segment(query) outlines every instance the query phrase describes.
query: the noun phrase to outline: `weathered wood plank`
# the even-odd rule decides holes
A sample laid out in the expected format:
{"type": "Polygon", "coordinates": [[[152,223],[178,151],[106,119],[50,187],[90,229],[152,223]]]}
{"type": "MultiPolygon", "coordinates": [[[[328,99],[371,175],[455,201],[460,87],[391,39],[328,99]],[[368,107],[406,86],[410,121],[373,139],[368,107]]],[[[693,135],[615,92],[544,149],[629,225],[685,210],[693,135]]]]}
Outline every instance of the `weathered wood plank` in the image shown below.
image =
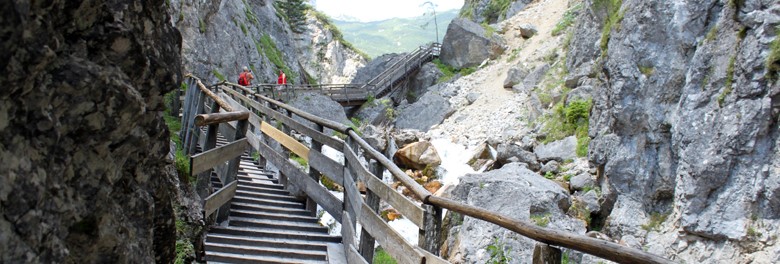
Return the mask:
{"type": "Polygon", "coordinates": [[[363,200],[357,188],[357,185],[350,171],[354,169],[355,166],[362,167],[359,162],[357,163],[352,163],[358,159],[354,155],[354,154],[349,148],[345,146],[345,156],[351,156],[351,158],[347,158],[348,163],[347,164],[348,170],[344,170],[344,184],[343,186],[345,190],[344,197],[347,210],[357,218],[360,218],[361,207],[363,203],[363,200]]]}
{"type": "Polygon", "coordinates": [[[416,247],[417,251],[422,254],[425,258],[425,263],[428,264],[450,264],[450,262],[439,257],[430,252],[427,251],[419,247],[416,247]]]}
{"type": "Polygon", "coordinates": [[[308,196],[314,200],[339,222],[342,222],[342,215],[343,207],[342,202],[318,183],[296,167],[285,157],[274,151],[271,147],[261,141],[258,145],[258,152],[279,169],[282,174],[286,175],[293,184],[305,192],[308,196]]]}
{"type": "MultiPolygon", "coordinates": [[[[351,246],[348,246],[347,255],[348,263],[353,264],[351,263],[362,264],[368,264],[368,262],[359,254],[357,249],[353,246],[349,245],[351,246]]],[[[346,244],[345,247],[347,247],[346,244]]]]}
{"type": "Polygon", "coordinates": [[[191,170],[192,175],[198,174],[230,160],[240,156],[245,151],[247,146],[248,146],[247,139],[241,139],[223,146],[209,150],[191,157],[192,171],[191,170]]]}
{"type": "Polygon", "coordinates": [[[562,255],[560,249],[555,248],[543,243],[536,243],[533,251],[532,264],[560,264],[562,255]]]}
{"type": "MultiPolygon", "coordinates": [[[[359,251],[363,259],[369,260],[373,260],[374,256],[375,240],[368,232],[363,229],[359,242],[359,251]]],[[[366,194],[365,203],[372,209],[374,213],[378,213],[379,206],[380,202],[380,198],[370,189],[366,187],[366,194]]],[[[382,175],[384,168],[375,161],[377,160],[369,160],[369,166],[371,171],[374,176],[378,175],[382,175]]]]}
{"type": "Polygon", "coordinates": [[[420,227],[418,245],[422,248],[428,251],[436,254],[440,251],[442,234],[442,221],[443,213],[441,208],[432,205],[425,204],[421,205],[424,211],[424,225],[420,227]]]}
{"type": "Polygon", "coordinates": [[[253,109],[271,117],[279,121],[293,129],[311,138],[315,141],[320,142],[335,149],[339,149],[343,148],[343,141],[326,135],[318,131],[300,123],[291,118],[290,118],[283,114],[273,110],[250,98],[230,89],[224,89],[225,92],[235,96],[250,105],[253,109]]]}
{"type": "Polygon", "coordinates": [[[343,175],[344,169],[342,165],[331,159],[321,153],[317,151],[309,151],[309,160],[308,162],[310,167],[315,169],[323,174],[339,185],[344,185],[343,175]]]}
{"type": "Polygon", "coordinates": [[[274,139],[282,145],[294,153],[308,162],[309,158],[309,149],[304,145],[299,142],[295,139],[289,136],[283,132],[277,129],[271,125],[263,121],[260,126],[260,130],[265,134],[274,139]]]}
{"type": "Polygon", "coordinates": [[[204,201],[203,207],[205,212],[205,216],[210,215],[218,209],[224,204],[230,201],[233,197],[237,188],[237,181],[234,181],[207,197],[204,201]]]}
{"type": "Polygon", "coordinates": [[[366,177],[362,178],[365,183],[367,188],[371,189],[374,193],[398,211],[413,223],[419,227],[423,226],[424,222],[423,221],[424,210],[414,202],[396,191],[375,177],[366,177]]]}
{"type": "Polygon", "coordinates": [[[401,263],[423,263],[424,258],[412,245],[386,223],[365,204],[363,204],[359,221],[362,227],[372,235],[386,251],[390,255],[401,263]]]}
{"type": "Polygon", "coordinates": [[[355,219],[350,212],[344,210],[343,215],[341,224],[342,224],[341,234],[342,236],[342,241],[345,246],[354,246],[356,243],[356,233],[355,226],[353,223],[353,219],[355,219]]]}
{"type": "Polygon", "coordinates": [[[241,120],[245,120],[249,118],[249,112],[226,112],[222,113],[200,114],[195,117],[195,126],[204,126],[212,124],[228,122],[241,120]]]}

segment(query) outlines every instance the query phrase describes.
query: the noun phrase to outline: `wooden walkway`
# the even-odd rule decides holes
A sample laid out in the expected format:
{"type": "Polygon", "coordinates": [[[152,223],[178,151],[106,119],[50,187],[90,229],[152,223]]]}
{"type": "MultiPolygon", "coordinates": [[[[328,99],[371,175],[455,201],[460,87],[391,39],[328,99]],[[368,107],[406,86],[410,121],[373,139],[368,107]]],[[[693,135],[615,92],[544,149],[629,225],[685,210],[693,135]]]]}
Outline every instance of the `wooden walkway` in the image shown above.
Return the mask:
{"type": "Polygon", "coordinates": [[[190,156],[192,176],[197,177],[196,190],[203,200],[204,215],[209,227],[200,257],[208,262],[225,263],[371,263],[377,243],[399,263],[449,263],[438,256],[442,243],[442,213],[444,209],[489,222],[537,241],[534,251],[534,263],[561,263],[561,248],[567,248],[621,263],[673,263],[668,260],[646,252],[582,235],[540,227],[532,223],[449,199],[435,196],[417,183],[380,152],[374,149],[348,126],[319,118],[239,85],[223,84],[208,90],[195,76],[188,76],[181,133],[186,154],[190,156]],[[410,243],[380,217],[378,211],[380,202],[388,204],[419,228],[418,244],[410,243]],[[341,225],[341,232],[335,236],[328,235],[327,228],[320,225],[316,217],[319,208],[329,214],[341,225]],[[386,170],[415,197],[405,197],[380,179],[386,170]],[[344,188],[343,198],[337,197],[320,184],[320,177],[326,177],[344,188]],[[341,158],[328,157],[323,152],[324,145],[341,153],[341,158]],[[308,162],[302,169],[290,158],[294,155],[308,162]],[[325,133],[326,128],[345,135],[344,140],[325,133]],[[358,190],[358,183],[365,187],[365,193],[358,190]],[[306,125],[296,120],[306,120],[312,124],[306,125]]]}

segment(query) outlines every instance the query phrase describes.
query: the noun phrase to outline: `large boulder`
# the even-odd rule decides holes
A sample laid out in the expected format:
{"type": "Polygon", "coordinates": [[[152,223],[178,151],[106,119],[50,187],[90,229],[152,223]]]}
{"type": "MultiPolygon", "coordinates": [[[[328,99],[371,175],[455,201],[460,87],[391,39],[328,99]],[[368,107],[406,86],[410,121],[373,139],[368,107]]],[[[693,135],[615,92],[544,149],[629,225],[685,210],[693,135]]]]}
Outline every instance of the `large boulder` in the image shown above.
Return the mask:
{"type": "Polygon", "coordinates": [[[170,150],[169,132],[163,118],[163,96],[181,83],[180,33],[172,26],[162,1],[63,1],[0,1],[1,63],[3,71],[0,83],[4,91],[0,97],[0,218],[0,263],[88,263],[111,262],[136,263],[173,263],[175,258],[176,230],[173,203],[175,189],[179,182],[170,160],[165,160],[170,150]]]}
{"type": "Polygon", "coordinates": [[[397,112],[397,116],[395,124],[397,128],[404,129],[416,129],[424,132],[428,130],[431,126],[439,124],[445,119],[455,112],[450,105],[449,101],[439,94],[437,93],[427,93],[415,103],[400,108],[397,112]]]}
{"type": "Polygon", "coordinates": [[[358,69],[351,83],[354,84],[366,84],[372,79],[377,76],[393,64],[402,59],[407,53],[392,53],[390,54],[385,54],[373,59],[367,63],[364,67],[358,69]]]}
{"type": "Polygon", "coordinates": [[[577,138],[573,136],[569,136],[561,140],[556,141],[546,144],[538,146],[534,150],[539,160],[544,161],[554,160],[561,161],[576,158],[576,154],[577,138]]]}
{"type": "Polygon", "coordinates": [[[528,151],[521,146],[516,144],[510,143],[501,143],[497,145],[497,163],[500,165],[510,163],[510,160],[527,164],[528,168],[534,171],[540,170],[541,166],[537,159],[537,155],[532,152],[528,151]]]}
{"type": "Polygon", "coordinates": [[[529,73],[523,64],[519,64],[510,68],[507,73],[507,78],[505,79],[503,87],[506,88],[511,88],[518,84],[522,82],[529,73]]]}
{"type": "Polygon", "coordinates": [[[414,103],[427,92],[428,92],[428,88],[436,84],[439,79],[444,75],[439,68],[433,63],[428,62],[422,65],[421,69],[411,78],[414,81],[408,82],[407,92],[404,94],[399,94],[410,103],[414,103]]]}
{"type": "MultiPolygon", "coordinates": [[[[288,102],[288,104],[301,110],[319,117],[325,119],[342,124],[350,124],[351,122],[347,117],[343,107],[329,97],[315,92],[297,94],[293,99],[288,102]]],[[[300,117],[296,116],[295,120],[313,128],[315,124],[300,117]]]]}
{"type": "Polygon", "coordinates": [[[442,62],[453,67],[458,69],[478,66],[484,61],[488,59],[494,59],[503,53],[505,49],[505,45],[504,41],[499,35],[495,34],[488,35],[488,32],[480,25],[469,20],[461,18],[456,18],[450,24],[442,44],[441,53],[440,57],[442,62]]]}
{"type": "MultiPolygon", "coordinates": [[[[564,230],[581,234],[585,232],[584,222],[569,217],[565,214],[570,205],[568,192],[559,185],[538,175],[517,163],[510,163],[499,169],[479,174],[468,174],[460,178],[460,182],[451,192],[451,198],[492,212],[500,212],[504,215],[525,221],[534,222],[556,230],[564,230]]],[[[457,225],[458,221],[452,221],[456,226],[450,230],[450,236],[447,240],[447,245],[449,260],[454,263],[487,263],[490,256],[484,249],[496,242],[503,244],[512,249],[506,252],[512,260],[529,260],[531,256],[535,241],[493,224],[467,216],[462,218],[462,225],[457,225]]],[[[449,219],[454,218],[451,214],[449,219]]]]}
{"type": "Polygon", "coordinates": [[[550,68],[550,65],[545,63],[536,67],[533,71],[526,75],[522,81],[511,88],[516,91],[521,93],[533,90],[541,81],[547,72],[550,68]]]}
{"type": "Polygon", "coordinates": [[[438,167],[442,161],[435,148],[429,141],[421,141],[406,145],[395,153],[393,156],[395,162],[405,168],[408,168],[421,170],[427,167],[434,168],[438,167]]]}

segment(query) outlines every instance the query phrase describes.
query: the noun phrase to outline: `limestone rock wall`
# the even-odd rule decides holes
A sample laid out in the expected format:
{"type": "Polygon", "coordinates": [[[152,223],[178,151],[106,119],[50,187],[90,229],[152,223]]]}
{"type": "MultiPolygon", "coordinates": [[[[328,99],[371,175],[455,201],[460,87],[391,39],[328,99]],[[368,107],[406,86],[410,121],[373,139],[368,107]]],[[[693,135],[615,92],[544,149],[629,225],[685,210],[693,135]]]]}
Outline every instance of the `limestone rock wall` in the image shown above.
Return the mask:
{"type": "Polygon", "coordinates": [[[617,1],[619,6],[611,7],[603,1],[586,0],[567,57],[568,79],[579,79],[580,84],[595,82],[589,132],[591,137],[589,160],[599,168],[600,182],[612,208],[603,231],[617,239],[630,237],[639,239],[652,252],[677,259],[701,261],[755,261],[759,263],[777,262],[780,258],[776,236],[780,222],[780,183],[778,117],[780,110],[780,82],[768,66],[779,62],[770,60],[773,44],[777,53],[780,18],[780,4],[772,0],[722,1],[617,1]],[[646,228],[653,214],[668,216],[658,229],[646,228]]]}
{"type": "Polygon", "coordinates": [[[166,184],[174,175],[167,169],[168,133],[162,118],[163,94],[178,86],[181,79],[179,51],[181,43],[180,33],[171,25],[162,0],[136,1],[98,0],[70,1],[60,0],[44,1],[0,1],[0,69],[0,87],[0,166],[0,263],[172,263],[174,255],[175,232],[170,189],[166,184]]]}

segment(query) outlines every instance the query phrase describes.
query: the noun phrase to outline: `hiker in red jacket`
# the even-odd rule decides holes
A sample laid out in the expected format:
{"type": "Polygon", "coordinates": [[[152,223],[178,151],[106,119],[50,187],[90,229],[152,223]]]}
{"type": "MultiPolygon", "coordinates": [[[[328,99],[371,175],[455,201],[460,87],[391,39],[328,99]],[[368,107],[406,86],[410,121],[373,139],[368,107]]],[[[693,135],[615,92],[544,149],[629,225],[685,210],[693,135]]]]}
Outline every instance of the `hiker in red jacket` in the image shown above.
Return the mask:
{"type": "Polygon", "coordinates": [[[243,72],[239,74],[238,84],[244,86],[250,86],[251,84],[251,80],[255,79],[249,70],[245,65],[243,68],[243,72]]]}
{"type": "Polygon", "coordinates": [[[281,98],[281,94],[287,83],[287,79],[285,73],[281,70],[280,69],[280,74],[278,78],[277,85],[278,83],[277,89],[279,97],[280,98],[281,98]]]}

